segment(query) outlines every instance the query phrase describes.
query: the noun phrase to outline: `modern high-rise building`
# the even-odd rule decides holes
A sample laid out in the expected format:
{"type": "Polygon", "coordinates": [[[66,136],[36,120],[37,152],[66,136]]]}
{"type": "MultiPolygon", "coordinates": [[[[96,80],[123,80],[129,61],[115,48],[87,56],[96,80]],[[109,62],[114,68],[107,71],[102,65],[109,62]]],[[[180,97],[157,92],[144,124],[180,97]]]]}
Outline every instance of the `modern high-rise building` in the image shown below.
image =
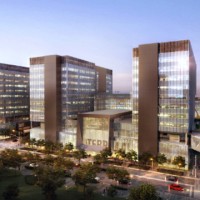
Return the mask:
{"type": "Polygon", "coordinates": [[[3,128],[7,127],[11,125],[14,128],[16,128],[22,131],[24,126],[28,126],[29,120],[29,103],[30,105],[29,98],[29,69],[30,68],[13,65],[5,64],[0,63],[0,128],[3,128]]]}
{"type": "Polygon", "coordinates": [[[98,67],[93,63],[69,56],[61,56],[53,55],[51,56],[36,57],[30,59],[30,116],[32,124],[31,135],[32,138],[43,139],[54,141],[59,141],[64,143],[69,142],[76,144],[77,124],[77,114],[94,110],[94,97],[98,91],[112,93],[112,71],[101,67],[98,67]]]}
{"type": "Polygon", "coordinates": [[[191,46],[190,41],[186,40],[181,41],[158,43],[139,45],[139,47],[133,49],[133,73],[132,86],[133,115],[132,120],[134,127],[134,132],[139,136],[135,141],[135,149],[140,154],[145,152],[149,152],[154,155],[160,153],[164,153],[168,159],[172,159],[176,156],[183,156],[188,164],[189,160],[189,148],[188,139],[189,139],[193,124],[196,88],[196,65],[195,60],[191,46]]]}

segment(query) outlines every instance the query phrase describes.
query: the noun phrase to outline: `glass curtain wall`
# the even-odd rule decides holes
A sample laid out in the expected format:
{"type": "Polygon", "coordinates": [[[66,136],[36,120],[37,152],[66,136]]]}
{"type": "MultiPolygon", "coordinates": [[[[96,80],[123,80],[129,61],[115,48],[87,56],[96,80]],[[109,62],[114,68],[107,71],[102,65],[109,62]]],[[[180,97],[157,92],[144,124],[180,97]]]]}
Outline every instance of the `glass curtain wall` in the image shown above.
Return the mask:
{"type": "Polygon", "coordinates": [[[100,118],[84,117],[83,120],[83,144],[90,146],[95,146],[108,147],[109,139],[109,119],[105,118],[100,118]]]}
{"type": "Polygon", "coordinates": [[[106,74],[106,93],[108,93],[112,94],[112,75],[110,74],[106,74]]]}
{"type": "MultiPolygon", "coordinates": [[[[132,66],[133,64],[132,73],[132,118],[133,130],[136,140],[135,138],[135,143],[138,143],[138,98],[139,80],[139,49],[135,48],[134,50],[133,48],[133,55],[132,66]]],[[[138,147],[136,144],[133,149],[137,152],[138,152],[138,147]]]]}
{"type": "Polygon", "coordinates": [[[30,89],[31,87],[30,94],[30,119],[31,121],[40,122],[44,122],[44,66],[43,64],[40,64],[36,65],[31,65],[30,70],[30,89]]]}
{"type": "Polygon", "coordinates": [[[183,133],[188,131],[189,121],[188,122],[189,114],[189,107],[188,103],[189,93],[189,51],[179,51],[175,52],[160,53],[159,56],[159,131],[164,132],[183,133]]]}
{"type": "Polygon", "coordinates": [[[77,65],[68,63],[63,63],[62,66],[62,79],[61,83],[62,97],[62,130],[67,130],[70,132],[75,132],[74,127],[67,126],[75,123],[72,123],[68,124],[70,118],[71,119],[77,119],[77,114],[83,112],[92,111],[94,108],[94,96],[96,89],[96,76],[95,69],[90,67],[82,66],[77,65]]]}

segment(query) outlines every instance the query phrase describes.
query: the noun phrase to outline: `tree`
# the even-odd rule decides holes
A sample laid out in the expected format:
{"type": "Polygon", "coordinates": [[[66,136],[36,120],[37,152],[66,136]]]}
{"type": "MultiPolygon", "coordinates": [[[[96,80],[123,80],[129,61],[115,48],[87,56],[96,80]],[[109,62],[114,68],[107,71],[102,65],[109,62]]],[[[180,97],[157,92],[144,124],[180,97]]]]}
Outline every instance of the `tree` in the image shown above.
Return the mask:
{"type": "Polygon", "coordinates": [[[101,156],[105,158],[109,158],[107,157],[112,155],[112,154],[111,150],[108,148],[106,148],[101,151],[100,152],[101,156]]]}
{"type": "Polygon", "coordinates": [[[20,170],[21,163],[23,162],[22,156],[19,154],[18,150],[12,149],[7,149],[3,151],[0,154],[2,161],[4,167],[11,167],[16,168],[16,167],[20,170]]]}
{"type": "Polygon", "coordinates": [[[53,145],[53,151],[61,151],[63,148],[63,144],[59,142],[55,142],[53,145]]]}
{"type": "Polygon", "coordinates": [[[55,159],[56,158],[51,155],[48,155],[44,157],[43,161],[45,165],[50,166],[51,165],[52,166],[54,162],[55,159]]]}
{"type": "Polygon", "coordinates": [[[107,191],[107,195],[111,197],[115,197],[117,195],[117,191],[115,187],[111,186],[110,186],[107,191]]]}
{"type": "Polygon", "coordinates": [[[119,181],[129,178],[129,174],[127,170],[114,167],[108,167],[106,171],[106,175],[107,173],[108,178],[113,179],[117,181],[119,181]]]}
{"type": "Polygon", "coordinates": [[[7,128],[2,128],[4,129],[0,129],[0,135],[4,135],[4,137],[10,136],[10,130],[7,128]]]}
{"type": "Polygon", "coordinates": [[[93,158],[95,163],[98,164],[105,163],[106,162],[106,158],[101,155],[102,154],[96,154],[93,158]]]}
{"type": "Polygon", "coordinates": [[[128,199],[129,200],[147,200],[145,199],[152,200],[156,200],[160,199],[157,194],[156,191],[155,187],[149,184],[143,183],[145,184],[139,185],[141,186],[131,188],[130,193],[128,199]]]}
{"type": "Polygon", "coordinates": [[[74,152],[74,156],[78,161],[80,165],[80,161],[82,158],[86,158],[87,156],[87,154],[84,149],[81,149],[74,152]]]}
{"type": "Polygon", "coordinates": [[[23,154],[23,160],[25,161],[34,162],[38,162],[41,158],[39,154],[34,154],[30,152],[27,152],[23,154]]]}
{"type": "Polygon", "coordinates": [[[55,167],[59,167],[64,169],[64,170],[68,169],[72,169],[74,166],[75,165],[74,162],[68,159],[64,159],[66,158],[59,156],[55,158],[54,159],[53,164],[55,167]]]}
{"type": "Polygon", "coordinates": [[[64,185],[65,181],[64,173],[61,169],[48,166],[44,167],[40,167],[36,169],[36,175],[37,179],[36,184],[42,189],[43,193],[45,196],[46,200],[52,200],[56,199],[56,190],[60,187],[64,185]]]}
{"type": "Polygon", "coordinates": [[[17,200],[18,195],[19,197],[19,191],[20,193],[18,186],[19,185],[13,184],[7,186],[5,191],[3,192],[3,196],[5,200],[17,200]]]}
{"type": "Polygon", "coordinates": [[[152,154],[148,152],[145,152],[143,153],[139,156],[139,162],[144,165],[150,164],[149,163],[151,158],[152,160],[153,156],[152,154]]]}
{"type": "Polygon", "coordinates": [[[181,167],[185,167],[186,164],[185,159],[184,157],[180,156],[176,156],[172,162],[172,164],[176,165],[180,168],[181,167]]]}
{"type": "Polygon", "coordinates": [[[52,152],[53,152],[54,147],[54,143],[51,141],[46,141],[45,144],[45,151],[48,155],[49,154],[52,152]]]}
{"type": "Polygon", "coordinates": [[[94,180],[96,176],[96,174],[99,170],[97,166],[90,164],[92,163],[89,163],[81,165],[80,169],[77,170],[72,177],[72,178],[75,182],[76,185],[80,185],[83,186],[84,191],[84,195],[85,193],[86,187],[88,183],[92,183],[94,180]]]}
{"type": "Polygon", "coordinates": [[[100,152],[100,153],[95,155],[94,158],[94,162],[98,164],[102,164],[106,162],[109,155],[110,157],[112,154],[111,150],[108,148],[106,148],[101,151],[100,152]]]}
{"type": "Polygon", "coordinates": [[[156,161],[157,163],[162,165],[163,164],[167,162],[167,156],[166,158],[165,154],[163,154],[159,153],[156,158],[156,161]]]}
{"type": "Polygon", "coordinates": [[[126,157],[131,163],[132,161],[136,162],[137,160],[137,156],[138,158],[137,152],[136,152],[133,150],[132,150],[126,154],[126,157]]]}
{"type": "Polygon", "coordinates": [[[69,142],[65,144],[64,149],[70,152],[74,149],[74,147],[72,143],[70,142],[69,142]]]}
{"type": "Polygon", "coordinates": [[[37,140],[35,144],[36,144],[36,146],[40,148],[40,147],[45,146],[45,140],[44,139],[41,139],[37,140]]]}
{"type": "Polygon", "coordinates": [[[117,157],[120,157],[124,159],[125,157],[126,159],[126,155],[125,150],[121,149],[117,150],[116,153],[117,157]]]}
{"type": "Polygon", "coordinates": [[[36,143],[36,139],[35,138],[31,138],[29,141],[29,145],[33,148],[33,147],[36,143]]]}

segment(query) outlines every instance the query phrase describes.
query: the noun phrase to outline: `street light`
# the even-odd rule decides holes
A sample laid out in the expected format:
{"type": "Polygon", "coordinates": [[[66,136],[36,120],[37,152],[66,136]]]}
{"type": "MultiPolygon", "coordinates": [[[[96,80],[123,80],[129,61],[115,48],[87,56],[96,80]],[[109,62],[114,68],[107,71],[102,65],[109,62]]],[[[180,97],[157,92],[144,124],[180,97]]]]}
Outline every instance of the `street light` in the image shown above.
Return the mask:
{"type": "Polygon", "coordinates": [[[150,158],[150,160],[152,163],[151,162],[152,166],[152,170],[153,168],[153,158],[150,158]]]}
{"type": "Polygon", "coordinates": [[[182,164],[180,162],[179,164],[178,162],[179,170],[182,164]]]}

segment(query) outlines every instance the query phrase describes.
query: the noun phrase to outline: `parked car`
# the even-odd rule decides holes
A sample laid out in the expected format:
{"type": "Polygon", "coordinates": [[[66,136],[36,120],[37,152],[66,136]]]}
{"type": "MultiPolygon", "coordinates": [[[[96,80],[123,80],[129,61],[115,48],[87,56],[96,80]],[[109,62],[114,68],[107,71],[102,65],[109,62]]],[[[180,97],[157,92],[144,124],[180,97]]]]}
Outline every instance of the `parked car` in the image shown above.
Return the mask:
{"type": "Polygon", "coordinates": [[[130,180],[125,178],[126,179],[123,179],[119,180],[119,183],[122,184],[126,184],[130,185],[131,184],[130,180]]]}
{"type": "Polygon", "coordinates": [[[35,163],[28,163],[30,164],[26,164],[25,167],[27,169],[34,169],[38,167],[39,167],[39,165],[35,163]]]}
{"type": "Polygon", "coordinates": [[[170,189],[178,191],[184,191],[184,188],[177,184],[170,184],[170,189]]]}
{"type": "Polygon", "coordinates": [[[100,182],[100,178],[99,177],[95,177],[92,181],[92,183],[99,183],[100,182]]]}
{"type": "Polygon", "coordinates": [[[175,176],[166,176],[166,180],[169,181],[177,182],[178,180],[179,179],[175,176]]]}

